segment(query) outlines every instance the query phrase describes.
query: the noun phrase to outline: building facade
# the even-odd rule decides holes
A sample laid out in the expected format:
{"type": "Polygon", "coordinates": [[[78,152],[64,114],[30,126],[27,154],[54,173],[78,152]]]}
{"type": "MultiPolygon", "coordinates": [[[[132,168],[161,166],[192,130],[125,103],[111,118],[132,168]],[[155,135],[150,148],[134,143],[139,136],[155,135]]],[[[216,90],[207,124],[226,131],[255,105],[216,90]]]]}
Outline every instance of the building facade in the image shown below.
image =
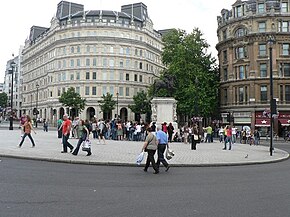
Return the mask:
{"type": "Polygon", "coordinates": [[[13,86],[13,107],[15,118],[19,118],[21,116],[22,112],[22,96],[21,98],[22,93],[21,91],[22,85],[21,64],[21,57],[22,47],[20,47],[19,54],[19,55],[7,61],[6,66],[4,81],[3,90],[7,95],[8,96],[8,100],[7,105],[9,106],[5,109],[6,113],[11,111],[11,104],[10,106],[11,100],[11,96],[12,84],[13,86]],[[13,62],[15,63],[15,67],[13,69],[13,85],[12,82],[12,76],[11,69],[12,71],[11,63],[13,62]]]}
{"type": "Polygon", "coordinates": [[[223,121],[225,124],[230,120],[226,118],[229,114],[234,118],[234,125],[241,126],[247,125],[253,128],[258,127],[264,132],[269,131],[270,120],[266,112],[270,110],[270,47],[272,47],[273,78],[274,96],[277,102],[278,116],[276,116],[274,124],[276,133],[282,133],[282,128],[290,125],[290,21],[289,0],[254,0],[244,1],[238,0],[232,6],[231,10],[223,9],[218,17],[218,44],[216,45],[220,66],[220,94],[221,98],[220,102],[223,121]],[[270,38],[274,39],[274,43],[270,43],[270,38]]]}
{"type": "Polygon", "coordinates": [[[54,123],[65,113],[73,114],[72,108],[65,108],[58,102],[61,94],[71,87],[85,99],[87,105],[80,115],[81,118],[90,119],[94,117],[103,118],[98,102],[103,94],[109,93],[113,95],[114,100],[118,100],[118,111],[114,110],[110,116],[114,117],[117,113],[123,120],[135,120],[135,115],[128,108],[129,104],[133,103],[133,96],[138,92],[145,89],[154,82],[162,69],[161,54],[162,47],[161,34],[153,28],[153,24],[148,15],[146,4],[140,3],[122,6],[121,12],[113,11],[93,10],[85,11],[83,5],[62,1],[58,4],[56,16],[52,19],[50,28],[32,26],[29,38],[26,42],[23,52],[22,66],[23,74],[23,99],[22,108],[28,114],[32,115],[33,108],[38,107],[39,113],[38,117],[45,118],[54,123]]]}

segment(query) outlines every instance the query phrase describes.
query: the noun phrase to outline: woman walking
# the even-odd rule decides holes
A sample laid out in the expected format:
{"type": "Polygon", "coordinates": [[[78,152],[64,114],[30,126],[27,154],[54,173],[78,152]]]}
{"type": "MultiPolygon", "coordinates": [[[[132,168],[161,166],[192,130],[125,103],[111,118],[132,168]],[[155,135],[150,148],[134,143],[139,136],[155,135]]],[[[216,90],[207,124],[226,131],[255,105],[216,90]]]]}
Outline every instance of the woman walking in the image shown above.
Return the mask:
{"type": "MultiPolygon", "coordinates": [[[[72,153],[73,155],[77,155],[79,151],[80,147],[82,143],[89,139],[89,132],[88,128],[85,124],[84,120],[80,120],[78,128],[79,132],[79,136],[80,136],[78,141],[77,146],[73,152],[72,153]]],[[[87,156],[90,156],[92,154],[90,148],[87,152],[87,156]]]]}
{"type": "Polygon", "coordinates": [[[142,151],[146,151],[148,153],[146,162],[144,170],[144,172],[147,172],[148,168],[149,168],[150,164],[151,163],[154,170],[155,170],[154,174],[158,174],[159,173],[159,169],[155,161],[154,156],[156,152],[158,145],[157,139],[155,135],[152,132],[151,134],[151,129],[150,126],[147,130],[148,134],[146,138],[143,146],[142,151]]]}
{"type": "Polygon", "coordinates": [[[32,147],[35,147],[35,144],[33,139],[31,135],[31,131],[33,130],[35,134],[36,134],[35,130],[33,128],[31,123],[31,119],[30,116],[27,115],[26,121],[23,126],[24,128],[24,134],[22,138],[22,140],[19,145],[18,147],[20,148],[22,145],[27,135],[31,141],[32,145],[32,147]]]}

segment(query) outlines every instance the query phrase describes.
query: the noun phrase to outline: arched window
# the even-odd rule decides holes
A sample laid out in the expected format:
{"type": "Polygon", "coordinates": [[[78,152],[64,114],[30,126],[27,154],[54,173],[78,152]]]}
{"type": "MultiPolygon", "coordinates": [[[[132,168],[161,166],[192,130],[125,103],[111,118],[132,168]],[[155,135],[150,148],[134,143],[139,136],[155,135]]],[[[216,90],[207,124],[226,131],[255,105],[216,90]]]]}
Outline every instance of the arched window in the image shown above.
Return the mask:
{"type": "Polygon", "coordinates": [[[237,37],[241,37],[247,35],[247,30],[244,28],[238,28],[235,33],[236,38],[237,37]]]}

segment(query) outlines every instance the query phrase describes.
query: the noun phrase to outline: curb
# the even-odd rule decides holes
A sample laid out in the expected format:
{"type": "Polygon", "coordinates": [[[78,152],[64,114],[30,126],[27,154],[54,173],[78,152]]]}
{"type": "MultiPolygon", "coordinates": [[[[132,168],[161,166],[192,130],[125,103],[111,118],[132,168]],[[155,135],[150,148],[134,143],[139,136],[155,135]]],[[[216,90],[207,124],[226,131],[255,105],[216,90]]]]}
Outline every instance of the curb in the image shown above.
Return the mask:
{"type": "MultiPolygon", "coordinates": [[[[133,167],[142,167],[146,164],[137,165],[134,163],[103,162],[88,161],[72,160],[66,160],[51,158],[47,158],[43,157],[43,158],[36,157],[18,156],[14,156],[10,155],[0,154],[0,157],[11,158],[27,160],[42,161],[60,163],[77,164],[84,165],[105,166],[112,166],[133,167]]],[[[285,161],[289,159],[290,157],[289,152],[287,156],[288,157],[285,157],[280,159],[264,161],[255,162],[235,163],[227,163],[207,164],[170,164],[170,167],[184,167],[188,168],[193,167],[218,167],[237,166],[258,165],[262,164],[266,164],[277,163],[285,161]]]]}

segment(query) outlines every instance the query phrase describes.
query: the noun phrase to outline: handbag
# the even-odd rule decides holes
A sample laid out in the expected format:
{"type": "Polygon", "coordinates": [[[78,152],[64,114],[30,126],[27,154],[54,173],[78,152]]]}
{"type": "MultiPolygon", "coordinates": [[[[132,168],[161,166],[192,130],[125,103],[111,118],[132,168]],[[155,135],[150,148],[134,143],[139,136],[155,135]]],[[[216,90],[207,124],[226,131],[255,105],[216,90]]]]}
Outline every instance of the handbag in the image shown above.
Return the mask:
{"type": "Polygon", "coordinates": [[[136,161],[137,165],[140,165],[144,158],[145,153],[143,150],[137,157],[136,161]]]}
{"type": "Polygon", "coordinates": [[[175,155],[174,151],[168,148],[167,149],[165,155],[166,159],[168,160],[173,159],[171,158],[175,155]]]}
{"type": "Polygon", "coordinates": [[[82,147],[82,151],[90,151],[91,147],[91,142],[89,140],[85,140],[87,141],[84,141],[82,147]]]}

